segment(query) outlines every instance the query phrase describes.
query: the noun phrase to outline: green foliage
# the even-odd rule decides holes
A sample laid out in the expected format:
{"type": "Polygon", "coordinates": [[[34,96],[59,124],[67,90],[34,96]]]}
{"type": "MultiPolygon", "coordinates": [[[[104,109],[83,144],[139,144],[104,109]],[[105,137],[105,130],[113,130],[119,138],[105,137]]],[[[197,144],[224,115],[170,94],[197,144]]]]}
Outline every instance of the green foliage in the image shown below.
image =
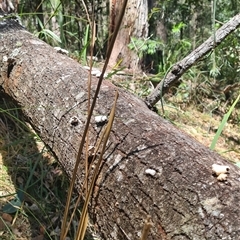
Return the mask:
{"type": "Polygon", "coordinates": [[[146,55],[151,55],[153,60],[159,62],[155,63],[158,65],[157,71],[159,76],[162,76],[170,66],[171,66],[176,62],[181,59],[190,51],[192,46],[191,42],[187,39],[181,39],[180,33],[187,25],[181,22],[175,25],[174,25],[171,31],[168,44],[164,44],[161,40],[148,38],[147,39],[143,39],[132,37],[129,45],[128,46],[129,48],[137,53],[140,59],[143,59],[146,55]],[[160,51],[162,56],[159,56],[159,51],[160,51]]]}
{"type": "Polygon", "coordinates": [[[210,148],[212,151],[215,147],[219,137],[220,137],[221,133],[222,133],[223,129],[227,122],[231,114],[234,109],[240,98],[240,93],[237,98],[232,105],[227,113],[228,114],[225,114],[223,119],[221,123],[213,140],[211,144],[210,148]]]}
{"type": "Polygon", "coordinates": [[[85,35],[79,32],[78,22],[81,21],[83,33],[87,25],[87,19],[77,17],[74,11],[75,4],[71,4],[75,2],[73,1],[68,2],[57,0],[53,0],[33,1],[27,0],[20,5],[20,15],[24,26],[26,26],[28,30],[49,44],[55,46],[59,46],[73,52],[73,51],[78,49],[84,44],[84,40],[82,40],[82,36],[85,35]]]}
{"type": "Polygon", "coordinates": [[[187,25],[182,22],[179,23],[173,26],[172,31],[172,33],[178,33],[179,34],[182,28],[183,30],[184,26],[185,28],[186,26],[187,25]]]}
{"type": "Polygon", "coordinates": [[[164,46],[163,51],[163,63],[161,67],[160,65],[159,72],[165,73],[164,72],[171,66],[183,58],[191,51],[192,45],[190,40],[188,39],[182,38],[182,40],[180,34],[182,27],[183,29],[186,25],[182,22],[174,26],[171,32],[170,39],[169,43],[164,46]]]}
{"type": "Polygon", "coordinates": [[[58,36],[52,31],[48,29],[44,28],[44,25],[43,27],[42,23],[38,17],[37,19],[39,23],[39,26],[41,26],[41,31],[35,33],[36,36],[40,38],[44,38],[49,44],[53,45],[57,45],[62,42],[61,41],[60,37],[58,36]]]}
{"type": "Polygon", "coordinates": [[[129,48],[130,49],[134,51],[138,54],[139,58],[141,58],[145,55],[143,54],[148,54],[153,55],[157,50],[163,46],[164,45],[160,42],[162,41],[152,40],[150,38],[146,39],[140,39],[133,37],[131,37],[131,41],[128,46],[129,48]]]}
{"type": "Polygon", "coordinates": [[[154,15],[158,14],[160,12],[160,8],[156,7],[153,7],[150,11],[150,13],[148,15],[148,22],[152,17],[153,19],[154,15]]]}
{"type": "Polygon", "coordinates": [[[83,49],[82,47],[81,51],[75,51],[75,55],[76,55],[78,60],[84,65],[88,64],[87,63],[87,51],[89,44],[90,46],[90,42],[89,35],[90,27],[91,26],[87,25],[85,33],[83,40],[83,49]]]}
{"type": "Polygon", "coordinates": [[[237,81],[240,81],[239,79],[240,75],[240,64],[239,66],[240,58],[240,43],[239,45],[240,37],[240,30],[237,30],[237,31],[228,37],[220,46],[216,48],[215,52],[216,58],[216,63],[218,67],[219,65],[219,70],[220,74],[216,75],[217,79],[224,81],[224,84],[231,84],[237,81]]]}
{"type": "Polygon", "coordinates": [[[36,227],[33,234],[36,235],[35,231],[42,225],[46,226],[45,238],[53,240],[59,238],[52,236],[50,238],[50,233],[55,231],[53,226],[57,221],[56,216],[61,217],[64,204],[64,199],[68,186],[67,178],[62,172],[56,164],[55,160],[50,155],[42,143],[40,143],[39,137],[29,129],[28,125],[24,122],[21,111],[10,102],[2,100],[0,103],[0,137],[1,163],[5,165],[6,173],[3,173],[3,169],[2,165],[0,167],[1,182],[0,183],[3,194],[0,198],[0,207],[3,212],[10,214],[15,214],[14,219],[14,233],[10,227],[6,232],[2,232],[1,239],[16,239],[16,231],[20,231],[22,237],[18,236],[17,238],[31,239],[35,236],[29,236],[31,227],[36,227]],[[55,219],[53,223],[51,220],[55,219]]]}
{"type": "Polygon", "coordinates": [[[216,57],[215,50],[214,50],[211,56],[212,68],[211,67],[209,74],[210,72],[210,77],[211,75],[214,79],[215,78],[220,75],[220,71],[218,67],[217,68],[216,57]]]}
{"type": "Polygon", "coordinates": [[[6,213],[14,213],[18,211],[21,207],[23,203],[23,191],[21,190],[20,189],[17,193],[16,197],[12,200],[7,203],[7,204],[2,207],[2,211],[6,213]]]}

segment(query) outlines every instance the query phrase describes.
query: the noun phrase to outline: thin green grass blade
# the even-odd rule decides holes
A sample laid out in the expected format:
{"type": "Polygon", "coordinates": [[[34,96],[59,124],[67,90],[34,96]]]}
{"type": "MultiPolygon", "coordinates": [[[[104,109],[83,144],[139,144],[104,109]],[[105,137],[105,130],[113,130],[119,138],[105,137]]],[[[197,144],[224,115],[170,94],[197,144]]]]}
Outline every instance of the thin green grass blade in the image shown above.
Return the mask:
{"type": "Polygon", "coordinates": [[[217,142],[222,132],[224,127],[230,116],[232,112],[240,98],[240,92],[237,98],[230,108],[228,112],[224,115],[223,119],[218,129],[216,134],[215,135],[210,147],[211,150],[214,150],[217,142]]]}
{"type": "Polygon", "coordinates": [[[86,29],[84,39],[84,48],[81,58],[82,56],[83,64],[86,65],[87,61],[87,48],[89,44],[88,37],[89,39],[89,27],[90,29],[89,23],[86,27],[86,29]]]}

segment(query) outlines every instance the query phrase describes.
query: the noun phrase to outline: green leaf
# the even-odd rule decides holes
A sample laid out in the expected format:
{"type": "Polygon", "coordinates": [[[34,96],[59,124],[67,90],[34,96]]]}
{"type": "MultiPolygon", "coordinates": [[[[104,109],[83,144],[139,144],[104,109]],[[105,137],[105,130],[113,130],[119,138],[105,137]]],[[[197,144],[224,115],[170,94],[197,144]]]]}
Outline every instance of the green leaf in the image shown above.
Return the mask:
{"type": "Polygon", "coordinates": [[[6,213],[10,213],[8,214],[15,213],[21,206],[23,201],[23,197],[24,195],[22,190],[20,190],[17,192],[17,196],[12,200],[8,203],[2,207],[2,211],[6,213]]]}
{"type": "Polygon", "coordinates": [[[184,22],[179,22],[181,23],[174,25],[172,29],[172,33],[179,33],[181,29],[182,28],[186,27],[186,24],[182,23],[184,22]]]}
{"type": "Polygon", "coordinates": [[[216,134],[215,135],[210,147],[210,148],[212,151],[215,147],[219,137],[220,137],[220,136],[227,121],[236,105],[240,98],[240,93],[237,98],[230,108],[230,110],[226,113],[228,114],[225,114],[221,123],[218,129],[216,134]]]}
{"type": "Polygon", "coordinates": [[[54,40],[60,43],[61,43],[61,40],[55,33],[48,29],[43,29],[41,32],[45,34],[54,40]]]}

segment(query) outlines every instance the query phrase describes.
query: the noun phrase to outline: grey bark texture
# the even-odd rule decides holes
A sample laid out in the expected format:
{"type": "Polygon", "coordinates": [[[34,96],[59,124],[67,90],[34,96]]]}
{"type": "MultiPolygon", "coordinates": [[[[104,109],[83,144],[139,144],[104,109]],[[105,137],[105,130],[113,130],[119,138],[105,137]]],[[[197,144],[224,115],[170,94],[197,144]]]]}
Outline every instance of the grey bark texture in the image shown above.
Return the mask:
{"type": "Polygon", "coordinates": [[[150,108],[154,106],[168,90],[171,86],[175,85],[181,76],[200,59],[216,47],[231,33],[237,29],[240,25],[240,13],[231,19],[220,28],[216,31],[215,38],[215,42],[213,37],[211,37],[193,51],[187,56],[180,61],[173,65],[169,72],[167,72],[164,78],[157,86],[150,95],[146,97],[145,102],[150,108]]]}
{"type": "MultiPolygon", "coordinates": [[[[145,220],[149,214],[153,223],[148,239],[156,240],[179,239],[211,240],[222,239],[235,240],[240,239],[240,172],[238,168],[227,161],[178,129],[155,113],[149,110],[143,101],[123,90],[116,87],[108,81],[104,81],[101,90],[93,116],[102,115],[108,115],[112,105],[116,88],[119,92],[116,115],[104,159],[104,164],[99,174],[89,210],[98,232],[102,235],[103,239],[139,239],[145,220]],[[215,163],[231,166],[227,182],[219,182],[212,173],[211,167],[215,163]]],[[[87,85],[88,73],[78,63],[66,56],[58,53],[51,47],[24,30],[14,30],[0,31],[0,81],[1,91],[21,106],[23,113],[45,143],[55,155],[70,178],[76,157],[87,114],[87,85]]],[[[90,128],[90,145],[95,145],[101,130],[101,126],[97,125],[93,118],[90,128]]],[[[85,159],[80,164],[76,190],[81,191],[84,179],[85,159]]],[[[98,80],[93,77],[92,85],[93,93],[98,80]]]]}

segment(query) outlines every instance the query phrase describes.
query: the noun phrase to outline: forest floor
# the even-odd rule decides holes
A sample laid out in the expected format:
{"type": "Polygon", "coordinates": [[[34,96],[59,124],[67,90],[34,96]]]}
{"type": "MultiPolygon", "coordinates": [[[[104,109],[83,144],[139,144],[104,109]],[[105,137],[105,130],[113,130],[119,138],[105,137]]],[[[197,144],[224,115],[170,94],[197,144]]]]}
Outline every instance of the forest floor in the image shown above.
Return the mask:
{"type": "MultiPolygon", "coordinates": [[[[0,239],[5,240],[17,239],[26,240],[59,239],[60,227],[64,209],[65,199],[69,184],[65,175],[57,163],[40,140],[36,133],[34,133],[29,125],[25,123],[19,111],[8,103],[3,101],[0,105],[1,114],[0,115],[0,239]]],[[[210,111],[204,111],[200,110],[194,105],[190,103],[184,103],[174,96],[167,96],[164,106],[165,112],[165,118],[171,122],[178,128],[192,136],[207,147],[210,146],[223,117],[223,114],[215,114],[210,111]]],[[[226,125],[217,143],[215,150],[231,162],[236,163],[240,163],[240,126],[239,122],[240,110],[235,109],[233,114],[236,118],[231,118],[226,125]]],[[[149,93],[150,83],[145,80],[134,81],[113,79],[114,83],[125,88],[141,97],[149,93]]],[[[77,218],[73,220],[72,235],[76,229],[77,218]]],[[[91,234],[88,235],[87,239],[97,239],[92,234],[94,230],[90,230],[91,234]]],[[[159,104],[157,106],[161,114],[161,108],[159,104]]],[[[71,236],[67,239],[73,239],[71,236]]]]}

